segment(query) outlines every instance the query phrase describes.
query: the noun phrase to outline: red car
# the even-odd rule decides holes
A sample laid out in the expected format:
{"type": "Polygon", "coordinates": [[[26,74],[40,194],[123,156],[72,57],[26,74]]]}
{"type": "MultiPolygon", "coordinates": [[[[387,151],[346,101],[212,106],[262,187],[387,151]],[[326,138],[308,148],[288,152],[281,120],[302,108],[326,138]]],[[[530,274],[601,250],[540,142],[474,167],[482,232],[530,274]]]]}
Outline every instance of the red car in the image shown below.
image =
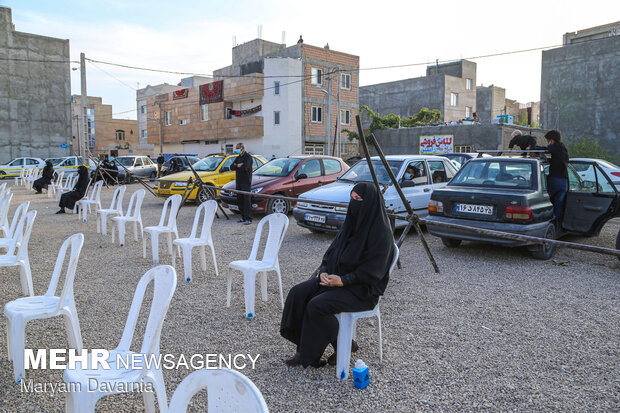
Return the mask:
{"type": "MultiPolygon", "coordinates": [[[[295,197],[311,189],[334,182],[337,178],[350,168],[345,162],[338,158],[327,156],[305,156],[301,155],[275,159],[254,171],[252,178],[252,185],[251,190],[254,194],[251,199],[252,211],[269,214],[275,212],[287,214],[292,208],[291,202],[287,200],[260,198],[261,194],[275,195],[276,194],[295,197]]],[[[238,211],[236,194],[225,189],[221,191],[220,198],[223,202],[223,206],[227,207],[233,211],[238,211]]],[[[233,181],[226,184],[224,188],[235,189],[237,183],[233,181]]]]}

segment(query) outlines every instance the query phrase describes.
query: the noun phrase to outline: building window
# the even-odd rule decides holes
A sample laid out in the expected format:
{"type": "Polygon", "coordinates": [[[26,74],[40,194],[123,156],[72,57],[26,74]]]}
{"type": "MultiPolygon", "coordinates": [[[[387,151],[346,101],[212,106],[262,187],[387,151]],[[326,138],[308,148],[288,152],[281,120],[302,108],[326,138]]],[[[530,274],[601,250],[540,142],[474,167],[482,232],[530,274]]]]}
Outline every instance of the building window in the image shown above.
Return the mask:
{"type": "Polygon", "coordinates": [[[349,74],[342,73],[340,79],[341,79],[340,86],[341,89],[351,89],[351,75],[349,74]]]}
{"type": "Polygon", "coordinates": [[[116,140],[123,141],[125,140],[125,132],[122,130],[116,130],[116,140]]]}
{"type": "Polygon", "coordinates": [[[188,124],[188,120],[186,119],[180,119],[179,121],[179,125],[186,125],[188,124]]]}
{"type": "Polygon", "coordinates": [[[465,115],[466,119],[470,119],[472,116],[472,108],[470,107],[466,107],[466,113],[465,115]]]}
{"type": "Polygon", "coordinates": [[[94,109],[87,109],[87,130],[88,144],[90,148],[95,147],[95,113],[94,109]]]}
{"type": "Polygon", "coordinates": [[[466,89],[468,90],[472,90],[473,88],[473,83],[472,79],[468,79],[470,78],[466,79],[466,89]]]}
{"type": "Polygon", "coordinates": [[[143,114],[147,114],[147,107],[146,105],[142,105],[141,108],[141,113],[143,114]]]}
{"type": "Polygon", "coordinates": [[[304,154],[309,155],[324,155],[324,145],[322,144],[305,144],[304,147],[304,154]]]}
{"type": "Polygon", "coordinates": [[[311,83],[315,85],[322,85],[323,75],[323,70],[318,68],[311,68],[311,83]]]}
{"type": "Polygon", "coordinates": [[[208,121],[209,119],[208,105],[206,104],[204,104],[200,106],[200,117],[201,121],[208,121]]]}
{"type": "Polygon", "coordinates": [[[346,125],[350,125],[350,110],[341,110],[340,113],[340,120],[341,124],[346,125]]]}
{"type": "Polygon", "coordinates": [[[458,94],[456,93],[451,93],[451,106],[457,106],[458,104],[458,94]]]}
{"type": "Polygon", "coordinates": [[[142,138],[146,138],[148,137],[147,133],[147,129],[142,129],[141,132],[141,136],[142,138]]]}
{"type": "Polygon", "coordinates": [[[317,123],[322,123],[322,107],[316,106],[312,106],[311,109],[311,121],[317,123]]]}
{"type": "Polygon", "coordinates": [[[275,95],[279,95],[280,93],[280,83],[279,81],[275,81],[274,84],[274,93],[275,95]]]}
{"type": "Polygon", "coordinates": [[[169,126],[172,125],[172,120],[171,122],[172,115],[172,111],[166,111],[165,114],[164,124],[165,126],[169,126]]]}
{"type": "Polygon", "coordinates": [[[233,154],[233,150],[234,146],[233,144],[226,144],[225,147],[225,152],[227,155],[232,154],[233,154]]]}
{"type": "Polygon", "coordinates": [[[455,145],[454,148],[454,152],[457,153],[471,153],[472,151],[472,146],[468,145],[455,145]]]}
{"type": "Polygon", "coordinates": [[[274,123],[275,125],[279,125],[280,123],[280,111],[274,111],[274,123]]]}

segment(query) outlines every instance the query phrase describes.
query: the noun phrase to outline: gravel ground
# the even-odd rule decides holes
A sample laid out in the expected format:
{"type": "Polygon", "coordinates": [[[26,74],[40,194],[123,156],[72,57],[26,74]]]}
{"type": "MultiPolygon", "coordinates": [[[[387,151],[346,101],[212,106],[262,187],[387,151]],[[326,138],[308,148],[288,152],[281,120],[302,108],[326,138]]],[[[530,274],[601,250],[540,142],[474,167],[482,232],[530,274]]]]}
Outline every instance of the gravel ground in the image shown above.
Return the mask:
{"type": "MultiPolygon", "coordinates": [[[[445,249],[438,238],[427,236],[442,273],[435,275],[415,234],[407,237],[401,252],[402,269],[395,271],[382,301],[384,361],[379,363],[375,323],[365,319],[358,324],[359,356],[370,366],[371,385],[362,392],[354,388],[351,380],[336,380],[334,367],[317,369],[287,368],[281,360],[294,352],[294,347],[278,335],[281,310],[275,277],[269,277],[269,302],[256,301],[256,319],[245,320],[242,278],[235,272],[231,308],[226,307],[226,279],[229,261],[248,258],[256,225],[246,226],[221,218],[214,221],[213,233],[220,275],[215,277],[208,254],[209,271],[201,272],[196,255],[193,282],[185,283],[181,274],[162,332],[161,352],[188,356],[209,353],[260,355],[255,370],[242,370],[261,391],[272,412],[391,411],[611,411],[620,409],[619,267],[617,258],[572,250],[560,250],[552,261],[536,261],[523,248],[509,249],[465,242],[459,249],[445,249]]],[[[98,234],[93,214],[86,225],[71,215],[56,216],[56,201],[34,195],[16,187],[11,210],[27,199],[38,212],[29,247],[35,294],[45,293],[59,247],[68,236],[81,231],[86,236],[75,281],[75,295],[85,348],[114,348],[118,344],[137,281],[152,265],[150,255],[143,259],[141,243],[130,238],[123,248],[98,234]]],[[[297,226],[293,217],[280,253],[284,293],[311,274],[331,240],[329,235],[313,234],[297,226]]],[[[5,335],[0,333],[0,412],[64,411],[64,394],[23,393],[12,377],[12,366],[7,357],[5,335]]],[[[27,329],[27,348],[64,348],[68,346],[61,318],[30,322],[27,329]]],[[[97,411],[114,412],[144,411],[140,393],[106,397],[97,404],[97,411]]],[[[0,293],[2,304],[22,296],[17,268],[1,269],[5,286],[0,293]]],[[[612,221],[597,238],[571,237],[567,240],[612,247],[620,224],[612,221]]],[[[144,225],[156,225],[163,202],[147,195],[142,210],[144,225]]],[[[62,370],[31,370],[25,375],[36,383],[62,382],[62,370]]],[[[184,369],[163,371],[169,397],[189,371],[184,369]]],[[[196,206],[189,205],[181,210],[178,221],[181,236],[188,236],[196,206]]],[[[206,411],[205,392],[194,398],[191,411],[206,411]]],[[[145,319],[140,318],[133,347],[141,345],[145,319]]],[[[113,190],[103,189],[104,206],[111,198],[113,190]]],[[[160,262],[170,264],[170,257],[162,250],[160,262]]],[[[129,186],[125,204],[139,185],[129,186]]],[[[5,330],[6,320],[2,317],[0,328],[5,330]]],[[[182,275],[182,267],[177,259],[177,269],[182,275]]]]}

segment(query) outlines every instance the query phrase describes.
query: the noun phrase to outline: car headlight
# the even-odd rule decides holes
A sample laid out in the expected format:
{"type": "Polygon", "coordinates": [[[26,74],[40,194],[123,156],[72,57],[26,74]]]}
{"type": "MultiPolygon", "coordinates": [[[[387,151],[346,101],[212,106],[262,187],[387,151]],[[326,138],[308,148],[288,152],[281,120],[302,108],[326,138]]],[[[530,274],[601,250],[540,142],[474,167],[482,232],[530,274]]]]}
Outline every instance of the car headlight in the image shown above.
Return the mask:
{"type": "Polygon", "coordinates": [[[305,202],[298,202],[297,205],[297,207],[304,208],[308,208],[309,206],[309,204],[305,202]]]}
{"type": "Polygon", "coordinates": [[[263,188],[264,187],[259,187],[257,188],[251,189],[251,192],[254,193],[259,193],[263,188]]]}
{"type": "Polygon", "coordinates": [[[335,212],[340,213],[345,213],[346,215],[348,208],[348,207],[335,207],[335,212]]]}
{"type": "Polygon", "coordinates": [[[175,182],[174,185],[176,187],[185,187],[189,184],[186,182],[175,182]]]}

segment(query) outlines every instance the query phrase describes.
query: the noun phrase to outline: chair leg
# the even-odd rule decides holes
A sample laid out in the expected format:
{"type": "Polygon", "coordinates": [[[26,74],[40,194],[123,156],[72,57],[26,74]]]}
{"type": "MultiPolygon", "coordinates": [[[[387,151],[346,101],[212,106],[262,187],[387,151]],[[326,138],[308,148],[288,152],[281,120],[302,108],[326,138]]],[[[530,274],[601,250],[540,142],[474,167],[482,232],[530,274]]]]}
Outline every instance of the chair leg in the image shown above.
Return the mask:
{"type": "MultiPolygon", "coordinates": [[[[144,235],[143,235],[142,239],[143,247],[143,258],[146,258],[146,243],[144,235]]],[[[152,238],[152,233],[151,236],[152,238]]]]}
{"type": "Polygon", "coordinates": [[[125,223],[124,221],[120,221],[118,222],[119,240],[120,246],[124,246],[125,242],[125,223]]]}
{"type": "Polygon", "coordinates": [[[146,389],[143,393],[143,397],[145,406],[145,413],[155,413],[155,396],[153,392],[151,391],[146,391],[146,389]]]}
{"type": "Polygon", "coordinates": [[[184,272],[186,282],[191,282],[192,276],[192,250],[191,246],[184,246],[182,250],[182,256],[183,260],[184,272]]]}
{"type": "Polygon", "coordinates": [[[353,331],[353,321],[350,314],[341,314],[336,315],[339,322],[339,326],[337,342],[337,356],[336,377],[342,380],[346,380],[349,376],[349,372],[351,352],[351,346],[353,331]]]}
{"type": "Polygon", "coordinates": [[[267,289],[267,272],[265,271],[261,273],[261,292],[262,300],[266,302],[267,300],[268,302],[267,289]]]}
{"type": "Polygon", "coordinates": [[[114,222],[113,220],[112,231],[112,243],[116,242],[115,241],[115,235],[116,225],[115,227],[114,222]]]}
{"type": "Polygon", "coordinates": [[[254,318],[255,295],[256,272],[249,270],[243,272],[244,278],[244,283],[245,305],[246,318],[254,318]]]}
{"type": "Polygon", "coordinates": [[[206,247],[203,245],[200,247],[201,257],[202,270],[205,271],[207,270],[206,255],[206,247]]]}
{"type": "MultiPolygon", "coordinates": [[[[83,389],[78,392],[66,392],[66,413],[94,413],[96,404],[98,400],[102,395],[97,391],[88,391],[88,389],[83,389]]],[[[68,386],[69,388],[72,386],[68,386]]]]}
{"type": "Polygon", "coordinates": [[[382,342],[382,331],[381,316],[380,312],[377,312],[378,325],[379,339],[379,348],[380,358],[380,362],[382,362],[383,355],[382,342]]]}
{"type": "Polygon", "coordinates": [[[168,409],[168,403],[167,396],[163,374],[162,370],[154,370],[152,380],[154,389],[156,394],[159,411],[161,413],[167,413],[168,409]]]}
{"type": "Polygon", "coordinates": [[[159,260],[159,233],[155,232],[151,232],[150,234],[151,236],[152,252],[153,258],[153,262],[158,264],[159,260]]]}
{"type": "Polygon", "coordinates": [[[167,236],[168,240],[168,245],[169,253],[172,257],[173,251],[172,234],[171,232],[168,232],[167,236]]]}
{"type": "Polygon", "coordinates": [[[134,221],[134,236],[136,243],[138,240],[138,236],[137,223],[138,222],[134,221]]]}
{"type": "Polygon", "coordinates": [[[80,326],[78,317],[74,302],[69,307],[69,312],[65,316],[65,325],[69,342],[70,348],[73,348],[80,352],[82,351],[83,345],[80,326]]]}
{"type": "Polygon", "coordinates": [[[10,323],[9,341],[11,352],[10,357],[13,362],[13,369],[15,381],[19,384],[25,377],[24,360],[25,338],[25,320],[13,318],[10,323]]]}
{"type": "Polygon", "coordinates": [[[276,271],[278,278],[279,290],[281,301],[282,309],[284,309],[284,305],[283,292],[282,285],[281,274],[280,269],[278,264],[276,267],[276,271]]]}
{"type": "Polygon", "coordinates": [[[99,216],[97,218],[97,233],[101,233],[101,222],[103,219],[103,214],[98,214],[99,216]]]}
{"type": "Polygon", "coordinates": [[[214,266],[216,275],[216,276],[220,275],[218,273],[218,269],[215,252],[214,249],[214,247],[211,243],[209,246],[211,250],[213,261],[214,266]]]}
{"type": "Polygon", "coordinates": [[[27,258],[19,263],[20,269],[20,276],[21,280],[22,290],[25,296],[34,296],[32,278],[30,264],[27,258]]]}
{"type": "Polygon", "coordinates": [[[230,307],[231,298],[231,294],[232,276],[230,269],[228,273],[227,284],[227,307],[230,307]]]}
{"type": "Polygon", "coordinates": [[[11,361],[12,361],[11,345],[10,334],[10,318],[7,318],[6,323],[7,344],[7,348],[8,360],[11,361]]]}

